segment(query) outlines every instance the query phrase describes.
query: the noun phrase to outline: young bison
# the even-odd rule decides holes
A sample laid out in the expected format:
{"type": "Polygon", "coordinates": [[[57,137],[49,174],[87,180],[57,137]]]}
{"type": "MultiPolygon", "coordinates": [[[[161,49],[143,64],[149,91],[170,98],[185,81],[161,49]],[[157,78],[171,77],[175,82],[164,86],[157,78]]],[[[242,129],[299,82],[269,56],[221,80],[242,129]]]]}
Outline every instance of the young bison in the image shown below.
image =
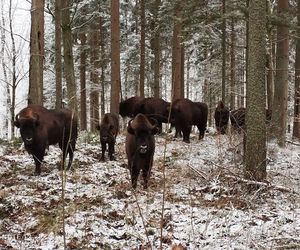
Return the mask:
{"type": "Polygon", "coordinates": [[[127,129],[128,132],[125,141],[126,153],[128,160],[128,166],[130,171],[132,186],[135,189],[137,186],[137,180],[141,169],[142,171],[144,182],[144,186],[145,190],[148,186],[148,182],[153,162],[153,158],[155,149],[155,141],[154,136],[158,131],[157,124],[156,120],[149,118],[142,114],[138,114],[135,118],[129,121],[127,129]]]}
{"type": "Polygon", "coordinates": [[[100,160],[104,162],[105,158],[106,144],[108,144],[108,153],[110,160],[115,160],[115,158],[113,155],[115,152],[115,144],[117,135],[119,131],[119,123],[118,114],[106,113],[103,118],[100,125],[97,126],[98,131],[99,129],[100,135],[100,139],[102,150],[102,154],[100,160]]]}
{"type": "Polygon", "coordinates": [[[36,168],[35,169],[35,174],[39,175],[41,172],[41,163],[44,157],[46,148],[50,145],[58,144],[63,153],[63,167],[65,164],[65,159],[68,153],[69,157],[69,161],[67,169],[69,169],[72,163],[73,157],[73,150],[74,152],[77,136],[77,119],[72,111],[65,109],[50,110],[38,105],[29,105],[29,106],[21,110],[16,116],[14,124],[17,128],[20,128],[20,133],[26,149],[28,153],[32,155],[34,159],[36,168]]]}
{"type": "Polygon", "coordinates": [[[224,101],[219,101],[217,106],[215,110],[214,116],[216,129],[217,129],[218,133],[225,134],[226,134],[228,124],[229,120],[229,111],[228,106],[227,108],[223,102],[224,101]]]}

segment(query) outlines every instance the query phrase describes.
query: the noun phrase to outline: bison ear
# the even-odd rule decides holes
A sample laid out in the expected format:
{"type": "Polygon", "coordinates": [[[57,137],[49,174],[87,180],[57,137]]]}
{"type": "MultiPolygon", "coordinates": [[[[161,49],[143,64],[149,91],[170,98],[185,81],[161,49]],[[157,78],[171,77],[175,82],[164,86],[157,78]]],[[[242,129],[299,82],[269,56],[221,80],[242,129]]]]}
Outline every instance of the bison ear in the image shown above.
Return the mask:
{"type": "Polygon", "coordinates": [[[131,126],[128,126],[127,129],[128,133],[133,134],[134,134],[134,131],[131,126]]]}
{"type": "Polygon", "coordinates": [[[148,118],[149,122],[153,125],[153,127],[151,131],[151,132],[153,135],[158,133],[159,129],[158,127],[158,123],[156,119],[152,118],[148,118]]]}
{"type": "Polygon", "coordinates": [[[133,134],[134,134],[134,131],[132,127],[131,126],[131,121],[132,121],[131,119],[128,123],[127,130],[128,133],[133,134]]]}
{"type": "Polygon", "coordinates": [[[17,126],[15,127],[20,128],[19,118],[19,114],[18,113],[15,117],[14,126],[17,126]]]}

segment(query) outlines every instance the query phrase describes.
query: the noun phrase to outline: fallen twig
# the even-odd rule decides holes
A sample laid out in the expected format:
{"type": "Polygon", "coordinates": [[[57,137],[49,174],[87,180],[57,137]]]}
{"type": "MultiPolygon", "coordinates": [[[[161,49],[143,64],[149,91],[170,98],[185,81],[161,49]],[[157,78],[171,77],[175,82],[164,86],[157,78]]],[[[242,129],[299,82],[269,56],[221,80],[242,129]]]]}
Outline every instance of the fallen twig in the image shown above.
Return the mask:
{"type": "Polygon", "coordinates": [[[207,176],[206,176],[201,172],[198,170],[197,170],[193,167],[188,164],[188,167],[191,169],[197,174],[203,178],[203,179],[208,180],[207,176]]]}
{"type": "Polygon", "coordinates": [[[300,194],[296,192],[296,191],[289,188],[283,186],[273,185],[269,183],[256,181],[250,180],[249,180],[242,178],[230,175],[225,175],[225,177],[236,180],[237,181],[250,185],[256,185],[263,186],[267,188],[271,188],[275,189],[279,191],[286,192],[288,192],[298,195],[300,194]]]}
{"type": "Polygon", "coordinates": [[[300,146],[300,143],[294,142],[295,141],[286,140],[286,142],[297,146],[300,146]]]}

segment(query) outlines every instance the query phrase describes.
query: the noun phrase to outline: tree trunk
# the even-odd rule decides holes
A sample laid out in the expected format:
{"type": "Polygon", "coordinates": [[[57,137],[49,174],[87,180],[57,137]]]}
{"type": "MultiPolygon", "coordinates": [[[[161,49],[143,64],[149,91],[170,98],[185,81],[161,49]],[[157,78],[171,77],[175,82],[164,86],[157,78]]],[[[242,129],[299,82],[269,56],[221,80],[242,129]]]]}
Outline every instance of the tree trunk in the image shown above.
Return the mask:
{"type": "Polygon", "coordinates": [[[158,98],[161,96],[160,83],[160,56],[161,52],[160,43],[160,29],[159,16],[158,16],[161,0],[155,0],[154,7],[154,37],[153,41],[154,53],[154,97],[158,98]]]}
{"type": "MultiPolygon", "coordinates": [[[[1,26],[0,24],[1,30],[1,62],[3,73],[4,81],[6,89],[6,93],[4,94],[6,97],[6,111],[7,115],[5,118],[5,123],[4,127],[5,131],[5,138],[9,140],[9,121],[11,121],[11,126],[14,127],[12,122],[14,121],[10,118],[15,118],[11,116],[11,106],[12,108],[11,101],[11,94],[10,87],[11,87],[9,83],[7,71],[7,67],[5,59],[6,36],[6,32],[4,27],[6,26],[5,22],[4,11],[4,3],[5,2],[1,1],[1,26]]],[[[10,2],[10,8],[9,12],[11,16],[11,0],[10,2]]],[[[12,19],[10,18],[9,22],[12,22],[12,19]]],[[[10,30],[11,34],[13,34],[12,30],[11,32],[10,30]]],[[[9,26],[12,27],[12,25],[9,26]]]]}
{"type": "Polygon", "coordinates": [[[78,112],[77,102],[76,89],[75,75],[74,70],[74,61],[72,48],[73,44],[71,26],[70,14],[71,2],[70,0],[65,0],[61,2],[62,6],[62,32],[63,44],[64,66],[64,75],[66,82],[67,87],[68,107],[72,110],[77,114],[78,112]]]}
{"type": "MultiPolygon", "coordinates": [[[[272,113],[272,127],[279,146],[285,146],[285,142],[287,123],[287,108],[288,86],[288,71],[289,49],[289,29],[285,24],[281,23],[277,27],[277,43],[276,66],[275,84],[274,95],[274,99],[272,113]]],[[[285,21],[288,21],[284,17],[288,14],[289,5],[288,0],[278,0],[278,15],[283,17],[285,21]]]]}
{"type": "Polygon", "coordinates": [[[99,81],[98,68],[97,61],[99,60],[98,41],[98,28],[94,21],[91,25],[90,30],[90,42],[89,40],[90,48],[90,86],[91,91],[90,96],[90,111],[91,115],[90,119],[91,123],[91,130],[92,132],[96,132],[96,127],[99,123],[99,92],[100,86],[99,81]]]}
{"type": "Polygon", "coordinates": [[[86,35],[84,31],[81,31],[79,35],[80,40],[81,44],[80,57],[80,129],[83,130],[87,130],[87,110],[86,103],[87,105],[86,90],[86,35]]]}
{"type": "MultiPolygon", "coordinates": [[[[273,25],[269,24],[267,27],[267,35],[269,43],[268,46],[269,51],[267,53],[267,60],[266,64],[267,72],[267,109],[272,110],[274,91],[274,73],[273,62],[273,58],[275,54],[275,50],[273,32],[273,25]]],[[[267,3],[267,15],[270,16],[272,15],[271,10],[270,2],[268,0],[267,3]]]]}
{"type": "Polygon", "coordinates": [[[55,107],[58,108],[62,108],[62,57],[61,55],[62,51],[61,47],[62,43],[62,39],[61,20],[61,0],[55,0],[55,67],[56,87],[56,100],[55,107]]]}
{"type": "Polygon", "coordinates": [[[182,58],[182,49],[183,49],[181,44],[182,22],[182,2],[178,2],[175,6],[174,20],[173,39],[172,61],[172,100],[174,100],[178,98],[183,98],[182,93],[182,81],[181,77],[183,77],[182,74],[182,63],[183,65],[182,58]]]}
{"type": "Polygon", "coordinates": [[[231,82],[230,83],[231,90],[230,97],[230,109],[235,109],[236,88],[236,72],[235,53],[236,55],[235,46],[236,41],[235,28],[235,22],[233,18],[232,17],[231,24],[231,36],[230,63],[231,64],[230,69],[230,73],[231,77],[230,78],[231,82]]]}
{"type": "Polygon", "coordinates": [[[296,52],[295,71],[295,87],[294,106],[294,112],[293,131],[293,137],[300,139],[300,37],[300,0],[298,0],[297,23],[298,21],[296,40],[296,52]]]}
{"type": "Polygon", "coordinates": [[[226,11],[226,5],[225,0],[222,0],[222,100],[225,104],[226,100],[226,21],[225,17],[226,11]]]}
{"type": "Polygon", "coordinates": [[[115,113],[119,113],[120,90],[120,39],[119,14],[119,0],[111,0],[111,93],[110,112],[115,113]]]}
{"type": "Polygon", "coordinates": [[[249,8],[249,47],[248,68],[247,97],[246,129],[247,133],[245,147],[245,173],[244,171],[245,178],[260,181],[264,180],[266,177],[266,144],[265,101],[266,103],[265,94],[265,73],[266,57],[261,55],[266,55],[266,2],[259,0],[251,0],[249,8]]]}
{"type": "Polygon", "coordinates": [[[29,85],[28,104],[38,104],[43,105],[43,77],[44,55],[44,0],[32,0],[31,15],[31,23],[30,46],[30,56],[29,79],[29,85]]]}
{"type": "Polygon", "coordinates": [[[100,49],[101,67],[101,74],[100,78],[101,90],[101,95],[100,99],[101,107],[101,117],[103,117],[105,113],[105,73],[106,61],[105,46],[105,36],[104,34],[105,28],[103,25],[103,21],[101,16],[100,19],[100,49]]]}
{"type": "Polygon", "coordinates": [[[189,98],[190,92],[190,58],[189,54],[187,58],[186,71],[187,72],[186,75],[186,98],[190,99],[189,98]]]}
{"type": "Polygon", "coordinates": [[[140,39],[140,79],[140,96],[143,97],[144,97],[145,79],[145,0],[140,0],[140,24],[141,28],[140,39]]]}
{"type": "MultiPolygon", "coordinates": [[[[16,89],[18,84],[17,81],[17,74],[16,69],[17,65],[17,54],[16,50],[14,34],[13,30],[12,5],[12,0],[10,0],[9,11],[9,20],[10,32],[12,48],[12,53],[11,51],[12,57],[12,65],[11,69],[12,75],[12,89],[11,104],[10,108],[11,122],[11,138],[14,138],[15,136],[15,132],[14,125],[15,117],[16,97],[16,89]]],[[[11,102],[7,100],[8,103],[11,102]]],[[[9,86],[8,89],[9,91],[9,86]]]]}

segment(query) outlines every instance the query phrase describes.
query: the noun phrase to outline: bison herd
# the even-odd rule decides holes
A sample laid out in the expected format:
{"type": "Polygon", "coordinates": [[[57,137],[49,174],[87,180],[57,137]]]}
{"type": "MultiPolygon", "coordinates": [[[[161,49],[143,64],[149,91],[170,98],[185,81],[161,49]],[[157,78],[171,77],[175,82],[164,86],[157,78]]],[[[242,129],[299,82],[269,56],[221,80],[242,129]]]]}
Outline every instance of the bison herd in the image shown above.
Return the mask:
{"type": "MultiPolygon", "coordinates": [[[[207,104],[200,102],[194,102],[185,98],[175,100],[171,103],[159,98],[150,97],[146,98],[135,96],[122,101],[119,105],[119,113],[123,118],[127,117],[130,119],[127,125],[127,133],[125,141],[125,148],[131,179],[131,183],[134,190],[137,186],[137,182],[140,172],[142,172],[144,188],[147,188],[153,162],[153,158],[155,149],[155,140],[154,135],[162,133],[162,123],[168,123],[175,128],[175,137],[181,134],[184,142],[189,143],[191,130],[194,124],[199,130],[199,140],[203,139],[206,130],[208,114],[208,108],[207,104]]],[[[15,120],[15,126],[20,129],[20,133],[26,149],[28,153],[32,155],[35,163],[35,174],[39,175],[41,172],[41,163],[43,160],[45,152],[49,145],[53,145],[58,143],[63,155],[62,160],[62,165],[64,168],[67,155],[69,155],[68,170],[71,166],[77,137],[77,118],[75,114],[67,109],[60,109],[50,110],[38,105],[29,105],[17,114],[15,120]]],[[[115,160],[115,148],[116,138],[119,131],[119,115],[111,113],[106,113],[97,127],[100,135],[101,151],[101,161],[105,161],[105,153],[108,145],[108,155],[110,160],[115,160]]],[[[218,133],[226,134],[229,119],[234,130],[241,131],[245,129],[245,122],[246,108],[241,108],[230,111],[221,100],[214,111],[215,125],[218,133]]],[[[266,111],[267,120],[270,120],[271,113],[266,111]]]]}

